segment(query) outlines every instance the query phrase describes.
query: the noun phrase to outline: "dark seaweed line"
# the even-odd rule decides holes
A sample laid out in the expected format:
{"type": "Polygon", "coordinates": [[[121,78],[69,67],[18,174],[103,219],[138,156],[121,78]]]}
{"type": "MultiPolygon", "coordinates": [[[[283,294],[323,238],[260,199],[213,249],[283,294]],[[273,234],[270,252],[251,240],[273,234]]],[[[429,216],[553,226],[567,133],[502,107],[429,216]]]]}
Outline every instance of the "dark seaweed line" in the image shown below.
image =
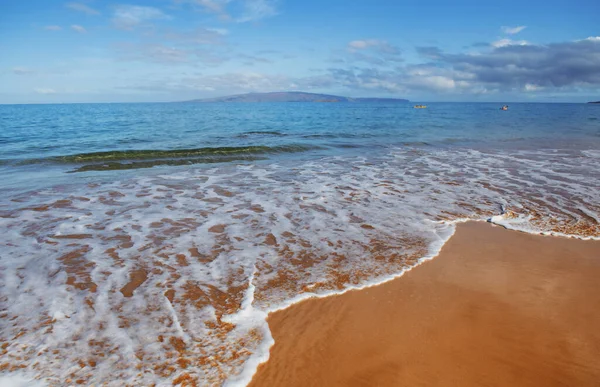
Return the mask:
{"type": "Polygon", "coordinates": [[[206,157],[198,158],[176,159],[149,160],[145,161],[127,162],[122,163],[118,162],[100,163],[84,165],[67,172],[69,173],[101,171],[128,170],[150,168],[157,166],[178,166],[198,164],[203,164],[224,163],[236,161],[254,161],[265,160],[265,157],[261,157],[249,155],[239,155],[237,156],[206,157]]]}
{"type": "Polygon", "coordinates": [[[153,160],[170,159],[174,160],[213,157],[215,158],[236,155],[252,155],[286,153],[296,153],[311,150],[320,149],[320,147],[300,144],[289,144],[291,145],[272,146],[218,147],[208,147],[189,149],[159,150],[154,149],[142,150],[129,150],[85,153],[61,156],[57,156],[40,159],[32,159],[21,161],[20,165],[44,163],[74,164],[95,162],[99,163],[106,162],[112,162],[142,160],[153,160]]]}

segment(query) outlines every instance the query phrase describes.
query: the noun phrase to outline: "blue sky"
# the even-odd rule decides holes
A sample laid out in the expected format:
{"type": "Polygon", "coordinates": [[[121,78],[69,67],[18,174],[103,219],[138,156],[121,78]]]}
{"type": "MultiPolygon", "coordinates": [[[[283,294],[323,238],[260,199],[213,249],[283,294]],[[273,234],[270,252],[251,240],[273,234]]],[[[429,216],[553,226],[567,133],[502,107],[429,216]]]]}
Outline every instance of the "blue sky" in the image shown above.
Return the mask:
{"type": "Polygon", "coordinates": [[[600,1],[500,1],[496,2],[431,0],[426,2],[381,0],[157,0],[116,2],[95,0],[68,1],[42,0],[0,2],[0,103],[126,102],[173,101],[250,92],[297,90],[338,94],[357,97],[374,96],[407,98],[416,101],[585,101],[600,98],[600,1]]]}

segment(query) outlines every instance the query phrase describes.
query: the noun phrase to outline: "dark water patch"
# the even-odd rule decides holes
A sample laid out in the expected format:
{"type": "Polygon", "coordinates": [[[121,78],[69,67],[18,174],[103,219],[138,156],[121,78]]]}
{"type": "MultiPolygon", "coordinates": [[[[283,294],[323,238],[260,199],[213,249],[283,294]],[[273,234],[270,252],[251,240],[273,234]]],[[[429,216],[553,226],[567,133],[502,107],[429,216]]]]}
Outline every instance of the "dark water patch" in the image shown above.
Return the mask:
{"type": "Polygon", "coordinates": [[[128,170],[150,168],[157,166],[180,166],[198,164],[207,164],[249,161],[257,161],[266,160],[266,157],[247,155],[239,155],[237,156],[220,156],[180,159],[170,159],[152,160],[132,162],[115,162],[92,164],[84,165],[67,172],[69,173],[103,171],[128,170]]]}
{"type": "Polygon", "coordinates": [[[524,141],[528,139],[524,137],[513,137],[515,138],[510,138],[499,140],[501,142],[515,142],[524,141]]]}
{"type": "Polygon", "coordinates": [[[323,139],[331,138],[335,138],[339,137],[338,135],[330,134],[313,134],[309,135],[305,135],[301,137],[306,138],[314,138],[312,139],[319,138],[325,138],[323,139]]]}
{"type": "Polygon", "coordinates": [[[357,139],[373,138],[382,136],[380,133],[347,133],[341,132],[343,133],[331,134],[333,133],[314,134],[301,136],[304,138],[317,139],[326,139],[339,138],[354,139],[359,138],[357,139]]]}
{"type": "Polygon", "coordinates": [[[134,138],[124,138],[118,140],[117,143],[122,144],[133,144],[146,143],[150,143],[154,141],[148,139],[134,138]]]}
{"type": "Polygon", "coordinates": [[[33,152],[46,152],[51,151],[62,148],[64,146],[60,144],[51,144],[47,144],[39,145],[30,147],[29,150],[33,152]]]}
{"type": "Polygon", "coordinates": [[[345,143],[337,144],[333,143],[335,144],[327,144],[333,147],[345,149],[350,149],[361,148],[364,146],[359,144],[355,144],[345,143]]]}
{"type": "Polygon", "coordinates": [[[352,133],[344,135],[344,137],[351,138],[371,138],[380,137],[381,135],[381,133],[376,133],[371,132],[367,133],[352,133]]]}
{"type": "Polygon", "coordinates": [[[236,136],[238,138],[245,138],[251,136],[275,136],[282,137],[287,135],[287,134],[276,131],[250,131],[248,132],[242,133],[236,136]]]}
{"type": "Polygon", "coordinates": [[[110,161],[145,160],[176,159],[182,159],[215,156],[250,155],[305,152],[309,150],[320,149],[320,147],[300,144],[289,144],[291,145],[271,146],[218,147],[208,147],[189,149],[159,150],[157,149],[112,151],[85,153],[29,160],[22,163],[27,164],[31,164],[43,162],[66,163],[105,162],[110,161]]]}
{"type": "MultiPolygon", "coordinates": [[[[18,162],[18,165],[47,164],[73,164],[78,165],[68,172],[72,173],[77,172],[124,170],[147,168],[158,166],[178,166],[195,164],[224,163],[235,161],[255,161],[267,159],[268,155],[297,153],[324,148],[318,146],[301,144],[290,144],[277,146],[214,147],[209,147],[190,149],[158,150],[153,149],[141,150],[132,150],[97,152],[51,157],[40,159],[32,159],[18,162]]],[[[14,160],[0,160],[0,166],[2,162],[15,164],[14,160]]]]}
{"type": "Polygon", "coordinates": [[[441,142],[445,144],[454,144],[468,142],[472,142],[477,140],[465,138],[445,138],[447,139],[443,139],[441,142]]]}

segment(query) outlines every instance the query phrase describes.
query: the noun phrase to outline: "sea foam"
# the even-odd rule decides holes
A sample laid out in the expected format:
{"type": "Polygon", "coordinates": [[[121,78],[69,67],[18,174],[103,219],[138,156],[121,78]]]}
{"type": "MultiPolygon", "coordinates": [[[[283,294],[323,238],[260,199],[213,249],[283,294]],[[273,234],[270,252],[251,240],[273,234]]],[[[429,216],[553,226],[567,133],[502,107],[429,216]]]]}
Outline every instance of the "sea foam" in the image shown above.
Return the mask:
{"type": "Polygon", "coordinates": [[[0,223],[3,234],[0,265],[1,338],[4,344],[0,365],[6,370],[34,377],[50,386],[76,383],[109,385],[167,385],[196,379],[201,385],[246,385],[259,364],[267,359],[273,340],[266,324],[267,314],[309,297],[321,297],[374,285],[395,278],[438,253],[454,231],[454,223],[466,220],[485,220],[523,231],[597,239],[600,235],[600,178],[597,158],[593,154],[571,151],[501,151],[493,150],[398,148],[374,157],[331,157],[300,162],[229,165],[155,174],[110,183],[55,187],[2,200],[0,223]]]}

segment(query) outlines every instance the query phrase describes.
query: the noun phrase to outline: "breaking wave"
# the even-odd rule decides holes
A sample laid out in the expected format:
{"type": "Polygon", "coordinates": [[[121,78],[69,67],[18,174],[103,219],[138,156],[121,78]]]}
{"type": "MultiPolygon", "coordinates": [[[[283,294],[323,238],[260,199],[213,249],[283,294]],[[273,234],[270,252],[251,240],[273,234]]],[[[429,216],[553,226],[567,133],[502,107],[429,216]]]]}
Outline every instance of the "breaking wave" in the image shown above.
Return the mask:
{"type": "MultiPolygon", "coordinates": [[[[306,297],[329,295],[378,283],[399,275],[436,254],[454,230],[454,223],[463,220],[487,220],[518,230],[591,239],[600,238],[600,176],[597,152],[565,150],[480,151],[469,149],[440,150],[429,147],[399,148],[369,157],[341,156],[307,161],[208,166],[105,183],[38,190],[0,202],[0,229],[4,230],[0,252],[0,330],[3,342],[0,364],[3,370],[25,372],[56,386],[72,383],[107,385],[171,385],[186,379],[203,385],[246,384],[260,361],[266,360],[272,340],[266,321],[267,314],[306,297]]],[[[80,155],[85,161],[121,157],[113,152],[80,155]]]]}

